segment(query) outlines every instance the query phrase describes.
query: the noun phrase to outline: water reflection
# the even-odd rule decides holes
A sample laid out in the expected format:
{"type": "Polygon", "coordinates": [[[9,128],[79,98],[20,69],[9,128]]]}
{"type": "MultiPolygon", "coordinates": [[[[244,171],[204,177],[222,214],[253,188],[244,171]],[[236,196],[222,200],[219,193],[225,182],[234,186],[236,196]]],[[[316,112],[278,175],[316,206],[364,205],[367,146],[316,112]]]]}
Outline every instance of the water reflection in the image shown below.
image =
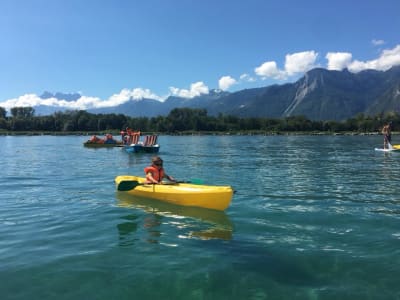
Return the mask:
{"type": "MultiPolygon", "coordinates": [[[[148,242],[157,242],[162,233],[160,224],[165,223],[180,229],[187,229],[188,231],[184,238],[217,239],[228,240],[232,239],[233,225],[226,213],[221,211],[217,211],[200,208],[179,206],[171,204],[130,195],[117,191],[116,196],[118,205],[122,207],[139,209],[147,213],[142,223],[149,235],[148,242]]],[[[120,236],[120,241],[131,243],[135,242],[133,238],[126,235],[131,234],[138,230],[138,222],[137,217],[131,216],[127,216],[128,221],[117,225],[120,236]]],[[[180,238],[183,235],[179,234],[180,238]]]]}
{"type": "Polygon", "coordinates": [[[128,246],[133,244],[135,240],[131,238],[131,233],[135,232],[136,231],[138,227],[137,216],[133,215],[128,215],[121,218],[127,221],[125,221],[117,225],[117,227],[119,234],[119,241],[121,246],[128,246]]]}

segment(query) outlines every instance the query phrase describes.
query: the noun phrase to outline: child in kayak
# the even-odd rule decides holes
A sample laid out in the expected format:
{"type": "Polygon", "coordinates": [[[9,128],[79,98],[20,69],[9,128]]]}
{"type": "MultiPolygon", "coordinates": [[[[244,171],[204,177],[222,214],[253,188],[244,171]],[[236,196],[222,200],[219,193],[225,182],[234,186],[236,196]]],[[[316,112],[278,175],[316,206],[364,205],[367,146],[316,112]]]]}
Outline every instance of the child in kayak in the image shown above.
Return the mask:
{"type": "Polygon", "coordinates": [[[163,160],[158,156],[154,156],[151,161],[152,161],[152,165],[145,168],[144,167],[144,171],[146,175],[146,183],[150,183],[155,184],[161,183],[164,178],[168,179],[170,181],[175,182],[175,179],[171,176],[165,173],[165,171],[163,167],[163,160]]]}

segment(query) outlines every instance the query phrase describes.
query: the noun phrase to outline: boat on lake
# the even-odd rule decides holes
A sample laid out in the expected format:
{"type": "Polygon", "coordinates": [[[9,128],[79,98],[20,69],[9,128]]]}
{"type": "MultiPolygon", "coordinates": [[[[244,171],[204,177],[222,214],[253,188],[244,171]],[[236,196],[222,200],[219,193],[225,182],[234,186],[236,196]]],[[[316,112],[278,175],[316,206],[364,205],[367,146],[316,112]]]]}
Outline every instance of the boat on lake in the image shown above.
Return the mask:
{"type": "Polygon", "coordinates": [[[233,196],[233,190],[231,186],[215,186],[176,182],[178,183],[152,184],[146,184],[146,178],[128,175],[122,175],[115,178],[116,187],[118,191],[134,196],[148,198],[166,202],[177,205],[198,207],[223,211],[224,210],[229,207],[233,196]]]}
{"type": "Polygon", "coordinates": [[[107,135],[103,138],[100,138],[95,135],[93,135],[90,139],[83,143],[84,146],[87,147],[123,147],[123,142],[115,139],[113,137],[111,134],[105,134],[107,135]]]}
{"type": "Polygon", "coordinates": [[[139,138],[140,136],[137,135],[132,137],[131,142],[130,144],[124,146],[126,151],[130,153],[158,153],[160,148],[160,146],[157,142],[158,136],[156,135],[147,135],[144,137],[144,141],[140,141],[139,138]]]}

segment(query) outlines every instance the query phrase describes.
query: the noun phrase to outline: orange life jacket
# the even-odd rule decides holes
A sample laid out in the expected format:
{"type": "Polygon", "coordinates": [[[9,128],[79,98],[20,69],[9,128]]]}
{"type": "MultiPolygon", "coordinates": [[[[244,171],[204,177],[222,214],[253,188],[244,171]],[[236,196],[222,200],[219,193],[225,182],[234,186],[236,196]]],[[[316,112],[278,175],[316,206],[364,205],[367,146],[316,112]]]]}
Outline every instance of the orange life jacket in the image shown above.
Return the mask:
{"type": "Polygon", "coordinates": [[[144,171],[146,175],[146,179],[148,173],[151,173],[152,177],[158,182],[161,182],[164,177],[164,175],[165,173],[163,168],[159,169],[153,166],[149,166],[149,167],[144,168],[144,171]]]}

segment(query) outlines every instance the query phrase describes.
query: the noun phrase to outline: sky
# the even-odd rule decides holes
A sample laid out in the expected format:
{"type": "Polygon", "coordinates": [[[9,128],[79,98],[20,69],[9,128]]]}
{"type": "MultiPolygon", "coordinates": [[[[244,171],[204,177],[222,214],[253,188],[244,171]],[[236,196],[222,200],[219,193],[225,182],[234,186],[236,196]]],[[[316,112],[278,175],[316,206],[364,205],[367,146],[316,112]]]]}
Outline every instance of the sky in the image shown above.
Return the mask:
{"type": "Polygon", "coordinates": [[[76,109],[85,109],[118,105],[132,99],[150,98],[163,101],[170,96],[192,98],[216,89],[232,92],[245,89],[294,82],[303,76],[309,70],[317,67],[332,70],[348,70],[355,73],[368,69],[385,71],[396,65],[400,65],[400,0],[302,0],[54,0],[0,0],[0,106],[8,110],[15,106],[51,105],[76,109]],[[42,100],[39,96],[46,91],[53,93],[79,93],[81,97],[73,102],[52,98],[42,100]]]}

